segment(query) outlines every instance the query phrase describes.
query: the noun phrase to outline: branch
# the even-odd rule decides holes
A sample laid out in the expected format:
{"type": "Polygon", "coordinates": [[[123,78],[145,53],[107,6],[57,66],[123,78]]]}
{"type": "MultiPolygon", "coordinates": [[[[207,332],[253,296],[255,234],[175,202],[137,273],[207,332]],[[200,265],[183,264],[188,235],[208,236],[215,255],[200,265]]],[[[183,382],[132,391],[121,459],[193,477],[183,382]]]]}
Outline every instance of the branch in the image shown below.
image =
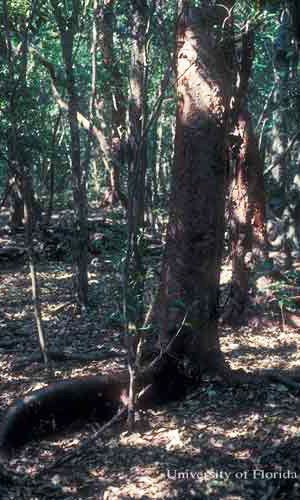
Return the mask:
{"type": "Polygon", "coordinates": [[[274,84],[268,96],[266,101],[262,112],[260,116],[256,127],[256,131],[258,131],[260,129],[262,122],[265,117],[270,104],[273,97],[275,91],[276,85],[274,84]]]}
{"type": "MultiPolygon", "coordinates": [[[[53,93],[57,103],[62,110],[68,111],[69,107],[68,103],[62,98],[57,88],[56,68],[54,64],[44,58],[36,48],[30,46],[29,50],[37,59],[48,71],[51,79],[51,85],[53,93]]],[[[77,118],[78,122],[83,128],[91,133],[95,137],[99,144],[100,148],[106,159],[110,158],[109,151],[109,146],[107,141],[104,135],[100,129],[90,122],[81,112],[77,111],[77,118]]]]}
{"type": "Polygon", "coordinates": [[[276,159],[274,163],[269,166],[264,172],[264,175],[266,175],[282,162],[290,151],[296,141],[300,136],[300,131],[298,131],[293,137],[290,141],[285,151],[276,159]]]}

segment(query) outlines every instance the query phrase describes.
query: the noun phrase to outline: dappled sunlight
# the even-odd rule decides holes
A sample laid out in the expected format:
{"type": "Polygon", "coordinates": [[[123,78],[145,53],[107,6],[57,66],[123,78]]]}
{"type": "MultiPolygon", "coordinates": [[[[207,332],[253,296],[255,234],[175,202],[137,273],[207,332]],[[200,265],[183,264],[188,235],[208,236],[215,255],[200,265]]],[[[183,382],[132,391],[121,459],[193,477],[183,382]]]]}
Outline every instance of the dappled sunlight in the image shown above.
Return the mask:
{"type": "Polygon", "coordinates": [[[271,367],[275,369],[278,368],[287,370],[292,369],[296,365],[300,366],[300,354],[299,350],[300,344],[300,336],[295,335],[295,330],[287,328],[284,332],[276,323],[273,326],[260,328],[254,328],[242,327],[237,331],[232,331],[220,332],[221,338],[221,348],[230,358],[232,367],[245,369],[251,372],[271,367]]]}

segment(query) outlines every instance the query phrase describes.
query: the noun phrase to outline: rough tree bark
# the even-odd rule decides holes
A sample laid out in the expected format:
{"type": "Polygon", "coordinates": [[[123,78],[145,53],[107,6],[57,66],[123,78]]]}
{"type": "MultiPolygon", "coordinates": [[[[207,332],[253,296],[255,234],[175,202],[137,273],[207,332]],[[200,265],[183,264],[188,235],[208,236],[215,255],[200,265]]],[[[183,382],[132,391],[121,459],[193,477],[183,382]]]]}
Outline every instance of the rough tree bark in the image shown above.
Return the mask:
{"type": "Polygon", "coordinates": [[[249,301],[249,280],[254,258],[266,257],[265,205],[265,196],[263,174],[263,161],[260,155],[257,140],[254,134],[251,118],[248,108],[248,86],[251,73],[254,51],[254,33],[248,31],[242,35],[242,50],[238,81],[235,104],[237,118],[233,117],[234,130],[233,135],[235,139],[229,152],[231,168],[230,203],[230,230],[232,254],[232,278],[230,296],[223,318],[231,322],[240,321],[249,301]]]}
{"type": "Polygon", "coordinates": [[[220,270],[224,231],[224,211],[226,164],[225,141],[228,123],[229,100],[231,91],[231,49],[230,36],[226,36],[228,26],[227,21],[229,10],[210,1],[200,8],[192,8],[185,2],[180,6],[177,36],[177,84],[178,104],[176,124],[175,153],[170,201],[166,249],[163,261],[161,280],[155,308],[155,316],[158,322],[161,344],[167,344],[173,336],[172,350],[187,356],[202,371],[209,369],[223,371],[225,366],[219,345],[217,312],[220,270]]]}

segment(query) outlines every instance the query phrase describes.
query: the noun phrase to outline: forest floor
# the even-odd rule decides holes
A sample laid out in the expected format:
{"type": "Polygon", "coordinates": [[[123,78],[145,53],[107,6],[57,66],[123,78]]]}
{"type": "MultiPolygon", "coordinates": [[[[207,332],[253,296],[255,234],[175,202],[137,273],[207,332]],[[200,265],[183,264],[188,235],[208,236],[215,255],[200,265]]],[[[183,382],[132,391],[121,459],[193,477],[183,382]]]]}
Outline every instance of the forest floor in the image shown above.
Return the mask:
{"type": "MultiPolygon", "coordinates": [[[[98,436],[96,423],[37,443],[30,443],[16,455],[4,469],[18,478],[13,485],[0,484],[0,499],[80,499],[84,500],[143,499],[181,499],[274,500],[300,498],[300,386],[292,388],[278,382],[230,387],[221,380],[206,377],[200,386],[183,401],[139,413],[135,432],[128,433],[124,422],[117,422],[98,436]]],[[[50,348],[66,357],[53,363],[56,379],[113,372],[127,365],[120,321],[120,279],[119,258],[107,252],[99,258],[91,257],[90,276],[91,307],[84,315],[79,315],[74,304],[70,261],[42,259],[38,262],[38,272],[41,286],[43,319],[50,348]]],[[[0,259],[0,310],[1,418],[7,405],[19,397],[50,382],[39,360],[38,341],[31,303],[30,277],[24,259],[16,260],[0,259]]],[[[300,328],[288,326],[282,315],[275,313],[269,305],[278,299],[276,292],[266,286],[261,293],[261,302],[264,313],[263,321],[252,321],[238,328],[220,327],[221,347],[232,368],[245,370],[254,376],[272,371],[278,374],[291,376],[300,373],[300,328]]],[[[0,235],[0,244],[3,248],[12,243],[4,229],[0,235]]],[[[14,245],[19,246],[23,236],[19,235],[14,245]]],[[[149,296],[154,292],[149,281],[149,296]]],[[[223,279],[229,269],[224,267],[223,279]]]]}

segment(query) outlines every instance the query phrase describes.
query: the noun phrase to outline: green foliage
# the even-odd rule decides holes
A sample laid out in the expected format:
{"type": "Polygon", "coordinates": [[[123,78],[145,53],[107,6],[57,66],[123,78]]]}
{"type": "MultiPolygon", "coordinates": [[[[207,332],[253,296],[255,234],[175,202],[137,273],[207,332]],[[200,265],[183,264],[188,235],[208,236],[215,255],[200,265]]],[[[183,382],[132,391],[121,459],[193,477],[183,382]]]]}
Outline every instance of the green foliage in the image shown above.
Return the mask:
{"type": "MultiPolygon", "coordinates": [[[[8,130],[12,124],[11,120],[18,124],[18,135],[29,156],[36,188],[46,194],[48,187],[45,167],[54,161],[56,166],[55,179],[57,195],[61,197],[61,190],[65,178],[69,175],[70,135],[67,124],[67,114],[63,116],[54,150],[52,138],[58,111],[58,107],[52,91],[49,72],[32,53],[26,53],[26,84],[20,77],[24,67],[23,51],[18,49],[23,42],[27,19],[31,16],[31,23],[27,34],[29,47],[37,47],[42,56],[56,67],[56,86],[61,96],[66,99],[67,92],[59,31],[52,6],[49,0],[36,9],[33,16],[33,4],[28,0],[13,0],[8,2],[8,17],[6,21],[2,3],[0,9],[0,29],[6,38],[6,23],[9,23],[9,42],[12,48],[12,59],[8,60],[8,53],[2,50],[0,41],[0,73],[1,81],[5,82],[5,89],[1,88],[0,97],[0,130],[8,130]],[[14,116],[11,116],[9,109],[12,95],[14,95],[14,116]],[[10,64],[14,71],[10,71],[10,64]]],[[[130,2],[116,2],[113,7],[114,11],[113,27],[114,31],[114,48],[118,73],[121,78],[117,81],[112,78],[112,67],[104,65],[101,50],[97,50],[97,97],[99,101],[106,95],[105,88],[122,86],[124,95],[128,94],[131,40],[131,25],[130,2]]],[[[171,1],[165,9],[158,9],[153,16],[148,46],[148,70],[149,78],[147,91],[150,109],[155,104],[159,91],[161,81],[170,62],[170,54],[173,49],[174,20],[176,16],[175,1],[171,1]]],[[[74,39],[74,74],[78,93],[80,97],[80,108],[86,115],[91,95],[91,59],[90,54],[93,17],[93,2],[82,2],[80,6],[79,28],[74,39]]],[[[174,88],[170,84],[167,97],[173,101],[168,101],[164,136],[163,155],[169,156],[168,151],[172,150],[172,138],[168,116],[172,119],[175,113],[174,88]]],[[[5,158],[0,157],[0,171],[5,174],[8,148],[5,134],[0,134],[0,149],[5,152],[5,158]]],[[[155,162],[155,127],[149,134],[149,157],[155,162]]],[[[106,124],[96,119],[97,126],[107,133],[110,127],[110,113],[105,108],[104,112],[106,124]]],[[[64,8],[64,16],[67,21],[72,13],[72,2],[58,2],[58,7],[64,8]]],[[[82,145],[87,143],[87,131],[81,130],[82,145]]],[[[102,184],[105,179],[105,172],[102,167],[99,171],[102,184]]],[[[126,170],[122,169],[122,182],[126,182],[126,170]]]]}
{"type": "Polygon", "coordinates": [[[8,0],[7,3],[7,7],[10,20],[11,19],[23,18],[27,17],[31,10],[31,4],[30,0],[8,0]]]}
{"type": "MultiPolygon", "coordinates": [[[[51,84],[49,72],[31,52],[25,53],[24,36],[26,32],[29,47],[38,48],[41,55],[55,66],[57,91],[66,103],[68,93],[59,30],[51,0],[41,3],[33,13],[33,3],[28,0],[8,0],[8,18],[6,19],[2,3],[0,9],[0,148],[0,178],[6,178],[8,150],[7,133],[16,125],[18,140],[31,166],[36,191],[42,197],[47,196],[49,191],[49,169],[52,164],[55,168],[55,202],[71,204],[70,177],[70,135],[67,114],[64,110],[53,146],[53,136],[59,109],[51,84]],[[26,79],[21,75],[26,62],[26,79]],[[6,49],[11,44],[10,60],[6,49]],[[11,108],[12,101],[14,105],[13,114],[11,108]],[[26,29],[28,18],[31,22],[26,29]]],[[[147,23],[147,55],[145,63],[148,79],[145,83],[144,99],[147,103],[148,115],[144,118],[147,122],[160,94],[162,82],[166,76],[170,77],[162,108],[147,135],[147,147],[148,163],[147,177],[151,186],[154,170],[158,170],[157,160],[159,155],[161,170],[170,170],[173,160],[174,125],[176,109],[174,64],[175,34],[177,15],[177,2],[173,0],[157,6],[147,23]],[[159,144],[158,124],[161,128],[161,144],[159,144]]],[[[279,1],[261,2],[245,0],[235,2],[233,11],[235,40],[239,40],[246,27],[255,32],[255,56],[249,90],[249,106],[255,126],[258,122],[274,83],[273,47],[279,28],[279,1]]],[[[131,0],[113,2],[112,11],[113,47],[115,59],[111,64],[104,65],[100,39],[96,53],[96,91],[95,102],[98,107],[93,121],[109,140],[113,108],[104,101],[108,88],[115,91],[121,87],[124,97],[124,106],[127,113],[129,106],[128,102],[132,39],[131,0]]],[[[89,113],[92,87],[92,72],[91,49],[94,15],[93,2],[78,1],[79,20],[74,39],[73,57],[74,81],[79,98],[78,107],[86,118],[89,113]]],[[[87,161],[89,168],[89,201],[99,196],[93,189],[94,181],[92,177],[91,160],[97,159],[97,176],[103,193],[106,187],[107,175],[103,154],[92,139],[89,157],[89,132],[81,127],[80,134],[83,162],[87,161]]],[[[159,171],[153,212],[156,219],[165,219],[169,185],[168,175],[163,181],[159,171]]],[[[299,81],[294,79],[285,104],[294,115],[299,112],[299,81]]],[[[270,109],[263,128],[256,131],[262,134],[262,142],[267,144],[272,141],[272,128],[276,119],[270,109]]],[[[126,151],[121,160],[121,186],[126,193],[128,179],[128,160],[126,151]]],[[[71,1],[57,2],[57,7],[61,8],[66,22],[71,18],[73,6],[71,1]]],[[[288,179],[295,177],[295,154],[290,163],[288,179]]],[[[128,130],[122,128],[119,135],[128,142],[128,130]]],[[[269,198],[273,198],[273,187],[270,182],[268,186],[269,198]]],[[[289,134],[295,133],[297,121],[290,126],[289,134]]],[[[193,4],[200,7],[204,3],[196,0],[193,4]]],[[[100,10],[106,3],[100,2],[100,10]]],[[[270,162],[267,150],[266,161],[270,162]]]]}
{"type": "MultiPolygon", "coordinates": [[[[300,272],[298,271],[290,270],[281,275],[279,275],[277,279],[272,279],[272,282],[269,287],[275,299],[281,308],[286,308],[291,311],[295,312],[299,311],[299,295],[298,291],[300,287],[300,272]]],[[[271,278],[273,275],[272,271],[270,271],[271,278]]],[[[269,275],[266,272],[265,275],[269,275]]]]}

